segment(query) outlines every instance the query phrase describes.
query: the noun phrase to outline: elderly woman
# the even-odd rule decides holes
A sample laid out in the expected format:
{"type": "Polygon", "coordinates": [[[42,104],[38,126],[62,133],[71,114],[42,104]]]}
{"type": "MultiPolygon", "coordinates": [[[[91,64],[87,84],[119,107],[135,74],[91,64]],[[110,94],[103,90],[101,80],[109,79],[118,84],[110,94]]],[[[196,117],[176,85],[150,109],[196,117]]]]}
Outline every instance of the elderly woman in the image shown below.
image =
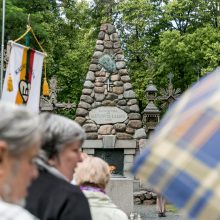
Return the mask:
{"type": "Polygon", "coordinates": [[[32,220],[36,218],[19,206],[24,203],[24,198],[27,193],[27,188],[31,182],[37,175],[37,169],[33,162],[38,153],[41,142],[41,133],[39,127],[38,117],[29,112],[24,107],[20,107],[10,104],[0,102],[0,177],[0,220],[32,220]]]}
{"type": "Polygon", "coordinates": [[[70,184],[77,163],[81,161],[81,154],[80,149],[86,134],[79,125],[73,121],[67,118],[53,114],[46,113],[40,116],[43,129],[43,143],[41,156],[37,162],[39,171],[39,177],[34,181],[29,190],[29,194],[27,198],[27,204],[26,208],[33,214],[43,220],[90,220],[91,218],[89,206],[87,200],[79,188],[70,184]]]}
{"type": "Polygon", "coordinates": [[[126,214],[117,207],[110,199],[106,194],[105,189],[108,183],[110,178],[110,174],[108,164],[100,158],[96,157],[88,157],[81,163],[77,166],[76,171],[74,177],[76,182],[81,188],[89,201],[91,211],[93,220],[128,220],[126,214]]]}

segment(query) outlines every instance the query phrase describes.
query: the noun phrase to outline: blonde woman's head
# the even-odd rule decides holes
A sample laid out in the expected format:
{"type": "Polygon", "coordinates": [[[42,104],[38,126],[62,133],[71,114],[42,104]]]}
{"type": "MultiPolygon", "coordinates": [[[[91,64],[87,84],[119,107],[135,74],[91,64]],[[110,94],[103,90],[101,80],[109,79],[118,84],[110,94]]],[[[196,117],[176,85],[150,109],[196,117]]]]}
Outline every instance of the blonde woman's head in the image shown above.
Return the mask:
{"type": "Polygon", "coordinates": [[[102,189],[105,189],[107,184],[109,181],[110,177],[110,173],[108,164],[103,160],[97,157],[87,157],[84,161],[78,164],[74,177],[76,181],[77,185],[82,186],[94,186],[98,187],[102,189]]]}

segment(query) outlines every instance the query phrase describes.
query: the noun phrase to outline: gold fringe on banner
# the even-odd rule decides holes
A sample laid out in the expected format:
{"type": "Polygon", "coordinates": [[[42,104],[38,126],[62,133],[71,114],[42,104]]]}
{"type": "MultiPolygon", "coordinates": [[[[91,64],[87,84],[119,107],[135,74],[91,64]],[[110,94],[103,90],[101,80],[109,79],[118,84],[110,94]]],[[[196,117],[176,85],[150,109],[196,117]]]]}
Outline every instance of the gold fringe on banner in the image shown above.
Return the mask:
{"type": "Polygon", "coordinates": [[[43,87],[43,91],[42,92],[43,96],[49,96],[50,90],[49,91],[49,86],[46,78],[44,78],[43,87]]]}
{"type": "Polygon", "coordinates": [[[7,83],[7,89],[9,92],[13,91],[13,82],[12,78],[11,73],[9,73],[7,83]]]}
{"type": "Polygon", "coordinates": [[[44,77],[43,88],[42,92],[43,96],[49,96],[50,92],[49,86],[47,81],[46,70],[46,60],[44,60],[44,77]]]}

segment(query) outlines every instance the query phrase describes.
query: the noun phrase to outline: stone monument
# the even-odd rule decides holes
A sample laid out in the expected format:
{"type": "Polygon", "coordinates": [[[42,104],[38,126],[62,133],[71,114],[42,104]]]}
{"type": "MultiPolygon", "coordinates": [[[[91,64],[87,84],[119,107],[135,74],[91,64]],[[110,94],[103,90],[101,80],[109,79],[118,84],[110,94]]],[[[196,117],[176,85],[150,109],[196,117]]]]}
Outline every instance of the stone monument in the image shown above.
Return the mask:
{"type": "Polygon", "coordinates": [[[142,127],[142,122],[139,108],[127,69],[119,37],[113,24],[103,24],[100,29],[93,56],[89,68],[80,100],[76,110],[76,116],[75,121],[79,123],[85,130],[87,135],[87,139],[83,146],[83,151],[89,154],[101,157],[108,163],[112,171],[112,179],[108,191],[114,202],[128,214],[133,211],[133,177],[130,173],[130,168],[133,163],[134,157],[139,147],[139,140],[147,137],[145,131],[142,127]]]}

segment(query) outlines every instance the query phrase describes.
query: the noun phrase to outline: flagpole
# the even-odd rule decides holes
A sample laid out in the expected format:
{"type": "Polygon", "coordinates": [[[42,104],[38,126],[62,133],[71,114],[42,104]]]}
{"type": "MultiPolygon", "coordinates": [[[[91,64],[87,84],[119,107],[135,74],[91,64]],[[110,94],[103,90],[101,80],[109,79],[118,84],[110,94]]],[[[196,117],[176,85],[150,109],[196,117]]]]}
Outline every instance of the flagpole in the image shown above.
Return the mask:
{"type": "Polygon", "coordinates": [[[5,27],[5,0],[3,0],[2,3],[2,35],[1,50],[1,65],[0,80],[0,97],[2,96],[3,82],[3,78],[4,62],[4,43],[5,27]]]}

